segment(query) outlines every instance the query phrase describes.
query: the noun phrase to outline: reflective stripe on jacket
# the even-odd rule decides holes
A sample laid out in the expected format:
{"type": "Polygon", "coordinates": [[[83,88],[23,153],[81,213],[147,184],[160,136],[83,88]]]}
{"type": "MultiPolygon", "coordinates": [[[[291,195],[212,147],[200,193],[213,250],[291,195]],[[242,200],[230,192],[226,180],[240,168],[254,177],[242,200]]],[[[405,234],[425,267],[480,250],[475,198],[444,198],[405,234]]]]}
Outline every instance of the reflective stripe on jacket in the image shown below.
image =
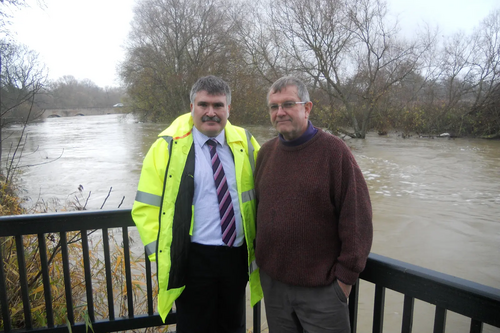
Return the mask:
{"type": "MultiPolygon", "coordinates": [[[[157,261],[157,273],[159,286],[158,311],[164,322],[174,302],[185,288],[185,270],[193,224],[194,167],[195,163],[192,131],[193,121],[190,112],[177,118],[159,137],[149,150],[144,160],[135,201],[131,212],[150,260],[157,261]]],[[[228,120],[225,129],[225,136],[234,158],[238,196],[248,254],[248,267],[252,307],[262,298],[259,273],[255,263],[254,243],[256,232],[255,220],[256,216],[256,205],[253,173],[257,154],[260,147],[254,137],[245,129],[231,125],[228,120]]]]}

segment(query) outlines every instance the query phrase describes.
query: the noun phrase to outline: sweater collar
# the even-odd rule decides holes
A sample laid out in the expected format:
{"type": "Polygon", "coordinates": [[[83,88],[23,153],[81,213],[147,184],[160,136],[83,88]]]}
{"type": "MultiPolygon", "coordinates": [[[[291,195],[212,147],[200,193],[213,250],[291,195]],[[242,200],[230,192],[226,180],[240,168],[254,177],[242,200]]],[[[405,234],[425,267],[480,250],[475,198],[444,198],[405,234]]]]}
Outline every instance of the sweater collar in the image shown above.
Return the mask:
{"type": "Polygon", "coordinates": [[[292,147],[301,145],[305,143],[314,137],[315,134],[317,133],[318,129],[313,126],[310,120],[308,122],[308,127],[306,131],[298,138],[289,141],[285,140],[283,136],[280,133],[278,136],[282,144],[289,147],[292,147]]]}

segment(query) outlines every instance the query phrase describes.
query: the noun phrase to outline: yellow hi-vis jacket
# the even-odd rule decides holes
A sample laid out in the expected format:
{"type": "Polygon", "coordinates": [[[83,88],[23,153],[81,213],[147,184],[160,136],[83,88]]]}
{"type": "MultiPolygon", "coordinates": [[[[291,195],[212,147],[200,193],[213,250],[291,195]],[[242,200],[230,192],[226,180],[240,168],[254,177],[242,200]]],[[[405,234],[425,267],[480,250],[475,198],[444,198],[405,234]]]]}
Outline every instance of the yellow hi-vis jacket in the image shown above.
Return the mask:
{"type": "MultiPolygon", "coordinates": [[[[190,113],[178,117],[159,137],[148,152],[144,160],[137,193],[132,211],[132,215],[150,260],[157,260],[157,274],[159,286],[158,303],[158,310],[163,322],[171,309],[174,301],[179,297],[185,287],[185,271],[193,225],[194,168],[195,164],[193,138],[192,134],[193,120],[190,113]]],[[[259,273],[255,262],[254,243],[256,232],[256,204],[253,173],[259,145],[253,136],[243,128],[231,125],[228,121],[225,127],[225,137],[234,157],[237,189],[248,255],[248,267],[252,307],[262,298],[259,273]]]]}

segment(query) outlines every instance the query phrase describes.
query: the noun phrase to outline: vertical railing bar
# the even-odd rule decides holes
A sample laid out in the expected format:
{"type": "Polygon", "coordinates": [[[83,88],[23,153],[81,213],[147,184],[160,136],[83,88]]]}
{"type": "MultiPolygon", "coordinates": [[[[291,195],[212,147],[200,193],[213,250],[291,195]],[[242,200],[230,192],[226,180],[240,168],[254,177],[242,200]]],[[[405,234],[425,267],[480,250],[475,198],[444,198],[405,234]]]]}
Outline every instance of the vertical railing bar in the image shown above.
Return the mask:
{"type": "Polygon", "coordinates": [[[92,284],[92,278],[90,264],[90,253],[89,249],[88,240],[87,230],[81,230],[81,236],[83,256],[84,267],[86,288],[87,306],[88,315],[91,321],[91,322],[95,322],[94,307],[93,301],[92,284]]]}
{"type": "Polygon", "coordinates": [[[483,323],[480,321],[473,319],[471,319],[470,333],[481,333],[483,328],[483,323]]]}
{"type": "Polygon", "coordinates": [[[445,332],[446,320],[446,309],[438,306],[436,306],[434,328],[433,332],[436,333],[443,333],[445,332]]]}
{"type": "Polygon", "coordinates": [[[126,281],[127,293],[128,309],[129,317],[132,318],[134,317],[133,292],[132,287],[131,267],[130,262],[130,251],[128,231],[128,227],[122,227],[123,240],[125,265],[126,281]]]}
{"type": "Polygon", "coordinates": [[[60,235],[63,269],[64,281],[65,286],[65,290],[67,314],[67,318],[71,325],[74,325],[74,314],[72,296],[72,291],[70,270],[69,259],[68,247],[67,240],[67,236],[66,232],[61,232],[60,235]]]}
{"type": "Polygon", "coordinates": [[[115,320],[114,306],[113,287],[112,281],[111,264],[110,256],[109,237],[108,228],[103,228],[102,230],[103,244],[105,264],[106,277],[107,293],[108,304],[109,320],[115,320]]]}
{"type": "Polygon", "coordinates": [[[7,333],[11,331],[11,320],[9,311],[6,284],[4,265],[3,243],[6,238],[0,238],[0,303],[2,316],[4,327],[4,331],[7,333]]]}
{"type": "Polygon", "coordinates": [[[349,307],[350,319],[351,333],[356,333],[357,331],[357,324],[358,310],[359,290],[359,286],[360,280],[358,279],[356,283],[352,286],[351,292],[349,296],[349,300],[348,307],[349,307]]]}
{"type": "Polygon", "coordinates": [[[52,301],[52,297],[50,280],[48,262],[46,241],[45,238],[45,234],[39,232],[38,239],[40,255],[40,261],[42,272],[42,277],[44,292],[45,304],[46,312],[47,326],[50,328],[54,327],[54,321],[52,301]]]}
{"type": "Polygon", "coordinates": [[[385,302],[385,287],[380,286],[376,284],[375,293],[374,307],[373,324],[373,333],[383,333],[383,325],[385,302]]]}
{"type": "MultiPolygon", "coordinates": [[[[247,315],[245,310],[243,313],[243,321],[245,324],[245,333],[247,330],[246,324],[247,322],[247,315]]],[[[245,293],[245,300],[246,298],[246,291],[245,293]]]]}
{"type": "Polygon", "coordinates": [[[261,332],[261,310],[262,302],[260,301],[256,303],[253,308],[253,331],[254,333],[261,332]]]}
{"type": "Polygon", "coordinates": [[[151,264],[148,256],[145,250],[145,259],[146,279],[147,293],[147,297],[148,315],[152,316],[154,313],[153,301],[152,280],[151,264]]]}
{"type": "Polygon", "coordinates": [[[402,325],[402,333],[411,333],[412,331],[413,322],[414,304],[414,298],[407,295],[405,295],[404,300],[403,312],[402,325]]]}
{"type": "Polygon", "coordinates": [[[21,235],[16,235],[15,238],[16,244],[16,248],[19,270],[21,290],[25,321],[25,325],[26,329],[31,330],[32,328],[32,319],[29,300],[28,284],[27,279],[27,275],[25,261],[24,248],[23,239],[21,235]]]}

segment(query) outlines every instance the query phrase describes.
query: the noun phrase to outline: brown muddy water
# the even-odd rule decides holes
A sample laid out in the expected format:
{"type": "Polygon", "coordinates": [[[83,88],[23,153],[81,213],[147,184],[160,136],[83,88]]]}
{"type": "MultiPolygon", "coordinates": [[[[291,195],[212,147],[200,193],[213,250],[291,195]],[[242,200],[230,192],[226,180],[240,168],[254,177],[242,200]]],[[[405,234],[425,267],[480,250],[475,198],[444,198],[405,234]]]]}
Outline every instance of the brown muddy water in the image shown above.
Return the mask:
{"type": "MultiPolygon", "coordinates": [[[[500,289],[500,142],[477,139],[419,138],[402,139],[395,133],[384,136],[369,134],[365,140],[346,140],[363,172],[370,190],[374,215],[374,240],[372,252],[389,257],[500,289]]],[[[106,115],[100,116],[53,118],[27,127],[28,136],[20,165],[36,165],[21,168],[20,179],[27,207],[32,207],[36,201],[42,199],[46,206],[59,207],[72,205],[78,196],[83,203],[91,193],[86,208],[99,209],[105,203],[103,209],[127,208],[132,206],[143,158],[149,147],[166,124],[139,123],[130,115],[106,115]],[[80,184],[84,190],[80,193],[77,189],[80,184]]],[[[384,332],[400,332],[403,296],[387,291],[384,332]]],[[[359,332],[371,332],[374,287],[368,283],[361,283],[361,295],[359,332]]],[[[434,316],[433,308],[417,301],[416,306],[413,332],[432,332],[434,316]]],[[[21,127],[15,127],[3,130],[3,167],[8,157],[10,144],[19,138],[21,127]]],[[[449,332],[469,332],[469,323],[462,317],[449,312],[447,326],[449,332]]],[[[274,128],[250,125],[248,128],[261,144],[275,135],[274,128]]],[[[137,251],[141,248],[138,234],[131,232],[136,239],[137,251]]],[[[500,332],[497,328],[485,327],[484,332],[500,332]]],[[[252,321],[249,314],[249,328],[252,321]]]]}

